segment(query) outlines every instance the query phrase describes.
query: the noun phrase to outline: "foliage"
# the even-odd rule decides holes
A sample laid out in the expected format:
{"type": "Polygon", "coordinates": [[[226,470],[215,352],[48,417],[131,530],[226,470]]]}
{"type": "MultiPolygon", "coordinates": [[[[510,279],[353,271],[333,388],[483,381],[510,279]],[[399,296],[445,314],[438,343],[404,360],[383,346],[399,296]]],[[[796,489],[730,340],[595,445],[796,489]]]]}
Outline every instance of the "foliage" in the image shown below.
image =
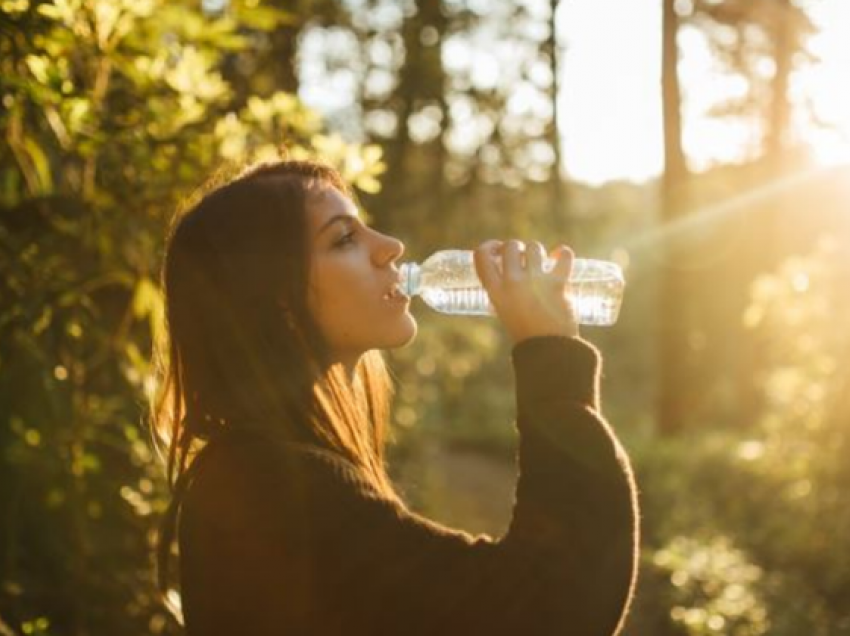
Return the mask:
{"type": "Polygon", "coordinates": [[[774,273],[759,278],[752,287],[752,303],[742,319],[769,353],[771,363],[759,380],[765,395],[762,417],[752,430],[717,429],[697,433],[687,440],[647,440],[639,454],[648,546],[642,616],[667,613],[667,629],[676,624],[682,634],[774,634],[782,636],[802,633],[832,635],[850,633],[850,618],[846,603],[850,589],[850,542],[847,456],[850,448],[845,377],[836,372],[849,347],[846,333],[831,326],[850,310],[844,294],[850,274],[833,241],[824,240],[810,255],[787,259],[774,273]]]}
{"type": "Polygon", "coordinates": [[[326,132],[319,117],[288,93],[276,92],[265,98],[238,99],[220,71],[228,56],[247,49],[251,31],[273,28],[284,14],[268,6],[243,23],[238,12],[210,18],[188,4],[151,0],[57,0],[53,3],[22,0],[0,4],[3,34],[0,67],[4,140],[0,146],[0,272],[0,414],[0,616],[26,634],[118,634],[175,632],[174,622],[165,612],[153,586],[150,552],[156,516],[163,509],[165,493],[160,471],[149,447],[143,409],[151,393],[149,353],[162,305],[156,280],[168,218],[186,197],[220,167],[278,156],[281,143],[292,157],[314,153],[336,163],[355,186],[373,192],[383,167],[379,148],[350,145],[326,132]]]}
{"type": "Polygon", "coordinates": [[[727,537],[718,536],[702,541],[687,537],[675,537],[653,555],[652,565],[667,575],[672,585],[670,604],[670,618],[689,635],[702,636],[713,634],[727,634],[731,636],[756,636],[767,633],[766,610],[757,588],[763,577],[763,571],[748,561],[746,555],[733,547],[727,537]]]}

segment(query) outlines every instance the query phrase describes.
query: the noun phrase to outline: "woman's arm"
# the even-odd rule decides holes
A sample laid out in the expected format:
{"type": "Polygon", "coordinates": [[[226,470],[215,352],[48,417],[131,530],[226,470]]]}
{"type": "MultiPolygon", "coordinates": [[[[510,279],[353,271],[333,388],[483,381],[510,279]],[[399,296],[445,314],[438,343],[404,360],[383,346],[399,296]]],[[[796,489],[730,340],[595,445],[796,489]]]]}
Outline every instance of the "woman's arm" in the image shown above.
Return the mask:
{"type": "Polygon", "coordinates": [[[561,606],[560,620],[572,626],[572,633],[605,634],[614,633],[626,611],[634,586],[637,569],[638,537],[638,512],[635,487],[627,456],[599,410],[599,354],[591,345],[577,338],[537,337],[520,342],[513,350],[517,387],[517,423],[520,433],[520,474],[513,520],[509,532],[510,538],[533,546],[546,532],[546,525],[558,524],[551,541],[554,559],[558,553],[564,560],[564,567],[573,562],[572,572],[562,571],[559,576],[565,587],[575,589],[573,607],[561,606]]]}
{"type": "Polygon", "coordinates": [[[637,512],[634,487],[626,456],[597,409],[598,354],[582,340],[562,337],[541,337],[523,341],[512,351],[517,383],[520,473],[512,522],[506,535],[497,542],[485,536],[475,537],[433,523],[378,495],[353,467],[325,452],[312,453],[304,467],[313,480],[308,506],[319,576],[326,580],[326,612],[339,615],[346,633],[397,634],[568,634],[572,636],[607,636],[617,632],[626,611],[635,580],[637,543],[637,512]]]}

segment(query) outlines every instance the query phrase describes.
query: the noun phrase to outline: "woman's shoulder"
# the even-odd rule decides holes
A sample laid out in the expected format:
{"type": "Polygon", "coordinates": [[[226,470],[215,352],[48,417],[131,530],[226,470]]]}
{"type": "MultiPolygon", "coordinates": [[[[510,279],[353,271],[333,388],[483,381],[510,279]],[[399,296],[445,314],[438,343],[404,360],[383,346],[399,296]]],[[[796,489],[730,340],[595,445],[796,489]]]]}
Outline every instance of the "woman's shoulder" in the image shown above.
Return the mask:
{"type": "Polygon", "coordinates": [[[211,442],[196,456],[187,496],[187,505],[192,503],[206,507],[231,507],[261,497],[271,497],[278,501],[312,488],[326,487],[327,482],[357,480],[359,472],[357,467],[338,453],[312,444],[269,439],[263,436],[250,434],[232,434],[211,442]]]}
{"type": "Polygon", "coordinates": [[[240,468],[255,472],[259,472],[269,477],[281,477],[287,475],[292,471],[314,473],[317,477],[325,474],[335,474],[339,476],[358,473],[359,469],[353,462],[337,452],[321,446],[317,443],[279,439],[252,433],[239,433],[222,440],[217,451],[214,451],[218,458],[213,460],[224,464],[226,468],[240,468]]]}

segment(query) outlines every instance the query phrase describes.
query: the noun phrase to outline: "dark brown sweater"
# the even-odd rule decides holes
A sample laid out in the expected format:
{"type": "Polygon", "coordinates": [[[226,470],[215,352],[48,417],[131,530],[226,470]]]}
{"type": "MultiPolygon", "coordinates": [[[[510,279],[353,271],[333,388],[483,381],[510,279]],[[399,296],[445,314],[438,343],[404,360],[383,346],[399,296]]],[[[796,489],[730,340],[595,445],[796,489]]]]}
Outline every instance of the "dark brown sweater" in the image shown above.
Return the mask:
{"type": "Polygon", "coordinates": [[[471,535],[436,524],[379,495],[350,463],[329,452],[301,445],[282,450],[253,437],[232,438],[208,448],[188,492],[180,520],[181,583],[188,636],[249,635],[484,635],[488,634],[606,636],[617,633],[634,586],[638,535],[636,496],[627,457],[598,410],[599,354],[581,339],[551,336],[528,339],[514,347],[520,470],[512,521],[502,539],[471,535]]]}

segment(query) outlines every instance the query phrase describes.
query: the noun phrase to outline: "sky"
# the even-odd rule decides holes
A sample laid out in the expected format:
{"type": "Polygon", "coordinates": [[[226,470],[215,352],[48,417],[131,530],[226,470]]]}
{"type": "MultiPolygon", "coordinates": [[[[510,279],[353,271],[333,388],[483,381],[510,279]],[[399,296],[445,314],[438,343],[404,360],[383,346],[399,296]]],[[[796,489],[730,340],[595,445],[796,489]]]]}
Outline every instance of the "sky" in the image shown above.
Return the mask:
{"type": "MultiPolygon", "coordinates": [[[[562,152],[565,170],[572,179],[595,185],[614,180],[645,181],[658,175],[664,165],[660,93],[661,51],[661,0],[563,0],[557,16],[562,88],[558,103],[562,132],[562,152]]],[[[817,158],[827,165],[850,161],[850,92],[841,89],[850,77],[850,0],[809,0],[822,31],[811,44],[823,61],[796,77],[792,87],[794,101],[807,101],[819,118],[836,128],[830,132],[810,128],[801,133],[812,146],[817,158]]],[[[680,35],[681,57],[680,74],[684,92],[684,145],[692,170],[704,170],[714,163],[739,160],[756,137],[748,126],[706,116],[717,99],[747,91],[745,82],[721,72],[702,35],[694,29],[684,29],[680,35]]],[[[302,79],[302,99],[325,114],[345,107],[356,87],[346,85],[346,74],[311,82],[309,71],[302,79]]],[[[499,63],[485,50],[466,55],[480,81],[500,75],[499,63]]],[[[306,39],[302,70],[309,69],[312,48],[328,50],[328,41],[306,39]]],[[[497,0],[464,0],[483,9],[500,7],[497,0]]],[[[548,0],[524,0],[529,6],[548,6],[548,0]]],[[[401,10],[386,12],[388,20],[401,20],[401,10]]],[[[457,55],[443,56],[450,63],[457,55]]]]}
{"type": "MultiPolygon", "coordinates": [[[[659,174],[663,166],[660,86],[661,0],[568,0],[562,3],[558,18],[562,45],[563,87],[570,93],[561,95],[559,107],[564,123],[563,150],[567,172],[575,179],[596,184],[615,179],[641,181],[659,174]]],[[[841,88],[850,85],[850,0],[814,0],[814,16],[823,29],[812,44],[823,61],[796,79],[793,90],[795,100],[808,99],[820,118],[839,128],[834,133],[808,129],[802,133],[821,162],[831,164],[850,161],[850,92],[841,88]]],[[[682,54],[680,75],[687,98],[683,110],[686,123],[685,148],[693,168],[701,171],[715,162],[739,160],[743,147],[753,140],[751,129],[705,116],[708,109],[718,97],[746,90],[742,82],[721,74],[701,35],[692,29],[679,35],[682,54]]]]}
{"type": "Polygon", "coordinates": [[[658,174],[663,164],[661,140],[660,61],[661,14],[659,0],[570,0],[563,3],[557,17],[561,40],[562,93],[559,98],[559,110],[563,124],[562,151],[567,172],[574,179],[595,183],[618,178],[640,181],[658,174]]]}

